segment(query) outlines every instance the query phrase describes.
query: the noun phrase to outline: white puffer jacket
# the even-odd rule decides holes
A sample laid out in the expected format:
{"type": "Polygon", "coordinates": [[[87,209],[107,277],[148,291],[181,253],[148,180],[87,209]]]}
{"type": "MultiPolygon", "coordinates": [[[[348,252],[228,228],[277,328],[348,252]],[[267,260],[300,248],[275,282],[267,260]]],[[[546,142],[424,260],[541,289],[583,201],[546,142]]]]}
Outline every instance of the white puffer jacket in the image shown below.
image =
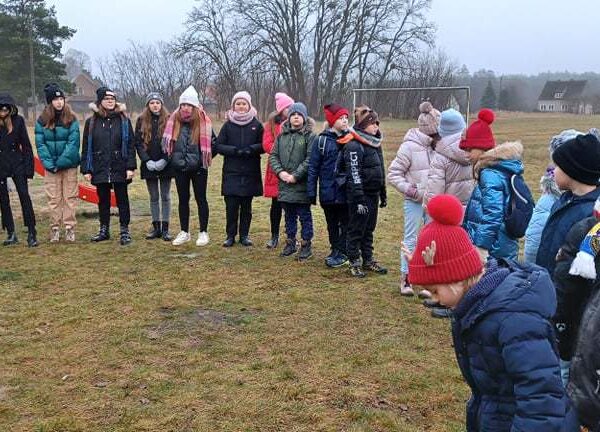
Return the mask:
{"type": "Polygon", "coordinates": [[[433,139],[429,136],[419,131],[417,127],[408,131],[399,149],[395,158],[390,165],[387,178],[391,185],[399,191],[404,194],[406,198],[416,202],[422,202],[426,191],[428,175],[433,151],[431,146],[433,139]]]}

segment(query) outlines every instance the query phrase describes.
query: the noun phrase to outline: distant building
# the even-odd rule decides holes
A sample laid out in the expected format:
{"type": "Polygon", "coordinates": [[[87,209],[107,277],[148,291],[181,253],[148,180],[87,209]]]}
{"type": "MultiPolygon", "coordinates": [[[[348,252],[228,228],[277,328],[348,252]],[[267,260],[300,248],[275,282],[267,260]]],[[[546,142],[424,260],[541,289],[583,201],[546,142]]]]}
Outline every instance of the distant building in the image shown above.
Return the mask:
{"type": "Polygon", "coordinates": [[[71,80],[75,87],[73,93],[67,97],[67,101],[75,112],[86,114],[89,110],[88,104],[96,101],[96,90],[103,85],[102,83],[92,78],[88,72],[84,71],[71,80]]]}
{"type": "Polygon", "coordinates": [[[550,112],[567,113],[591,115],[594,111],[593,105],[586,100],[585,96],[586,80],[570,80],[568,81],[547,81],[538,99],[537,110],[543,112],[550,112]]]}

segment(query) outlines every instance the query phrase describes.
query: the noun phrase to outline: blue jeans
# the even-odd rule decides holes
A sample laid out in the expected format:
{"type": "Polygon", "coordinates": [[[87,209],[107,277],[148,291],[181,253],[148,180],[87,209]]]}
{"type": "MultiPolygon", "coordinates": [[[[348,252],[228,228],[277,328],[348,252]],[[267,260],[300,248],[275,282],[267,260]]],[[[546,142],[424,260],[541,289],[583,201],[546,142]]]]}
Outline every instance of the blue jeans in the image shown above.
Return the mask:
{"type": "MultiPolygon", "coordinates": [[[[416,245],[417,235],[421,226],[428,221],[425,219],[427,218],[425,210],[422,205],[422,203],[412,201],[405,198],[404,201],[404,242],[406,246],[410,251],[414,251],[416,245]]],[[[401,253],[401,272],[408,275],[408,263],[401,253]]]]}
{"type": "Polygon", "coordinates": [[[313,236],[313,224],[310,204],[303,204],[289,203],[281,202],[284,211],[286,235],[288,239],[296,239],[298,219],[300,220],[301,228],[301,238],[305,241],[312,240],[313,236]]]}

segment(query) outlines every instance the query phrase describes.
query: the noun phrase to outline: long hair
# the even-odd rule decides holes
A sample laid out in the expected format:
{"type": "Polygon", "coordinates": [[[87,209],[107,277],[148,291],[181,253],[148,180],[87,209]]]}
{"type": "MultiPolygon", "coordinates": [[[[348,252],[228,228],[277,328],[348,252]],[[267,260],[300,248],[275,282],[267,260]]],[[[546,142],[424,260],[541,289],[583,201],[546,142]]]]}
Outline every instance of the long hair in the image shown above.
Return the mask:
{"type": "MultiPolygon", "coordinates": [[[[56,125],[56,110],[52,104],[48,104],[43,111],[40,118],[44,127],[50,129],[55,129],[56,125]]],[[[73,122],[76,118],[69,104],[65,103],[65,104],[61,113],[59,119],[62,125],[68,128],[73,122]]]]}
{"type": "Polygon", "coordinates": [[[266,124],[265,122],[265,129],[268,129],[273,137],[275,137],[275,135],[276,129],[275,131],[276,126],[284,122],[283,114],[276,111],[274,111],[269,114],[266,124]]]}
{"type": "Polygon", "coordinates": [[[11,132],[12,134],[13,128],[11,116],[9,113],[4,119],[0,119],[0,128],[6,128],[9,135],[11,132]]]}
{"type": "MultiPolygon", "coordinates": [[[[200,111],[198,107],[194,107],[192,113],[189,123],[191,131],[191,142],[198,144],[200,136],[201,128],[201,121],[200,111]]],[[[176,112],[173,130],[172,140],[177,141],[181,129],[181,125],[183,121],[180,110],[176,112]]]]}
{"type": "MultiPolygon", "coordinates": [[[[141,126],[140,130],[143,143],[145,149],[147,150],[148,146],[152,140],[152,118],[153,114],[147,106],[140,116],[141,122],[141,126]]],[[[169,117],[169,113],[161,103],[161,109],[159,114],[158,133],[158,138],[162,137],[165,127],[169,117]]]]}

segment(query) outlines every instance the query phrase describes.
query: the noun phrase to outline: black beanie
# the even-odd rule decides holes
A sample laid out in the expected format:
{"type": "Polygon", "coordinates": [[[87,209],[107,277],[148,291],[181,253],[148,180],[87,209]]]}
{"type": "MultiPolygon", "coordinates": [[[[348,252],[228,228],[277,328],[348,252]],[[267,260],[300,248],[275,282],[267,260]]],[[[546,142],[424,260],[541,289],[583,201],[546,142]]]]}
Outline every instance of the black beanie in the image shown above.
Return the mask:
{"type": "Polygon", "coordinates": [[[51,104],[51,103],[55,98],[59,98],[60,97],[65,98],[65,95],[62,89],[61,90],[57,83],[49,83],[44,87],[44,91],[47,104],[51,104]]]}
{"type": "Polygon", "coordinates": [[[566,174],[574,180],[587,185],[598,185],[600,178],[600,142],[593,134],[589,134],[583,135],[579,135],[566,142],[555,150],[552,155],[554,163],[566,174]]]}
{"type": "Polygon", "coordinates": [[[98,104],[107,96],[113,96],[116,100],[116,95],[113,90],[107,87],[103,86],[104,87],[101,87],[96,90],[97,98],[96,104],[97,103],[98,104]]]}

